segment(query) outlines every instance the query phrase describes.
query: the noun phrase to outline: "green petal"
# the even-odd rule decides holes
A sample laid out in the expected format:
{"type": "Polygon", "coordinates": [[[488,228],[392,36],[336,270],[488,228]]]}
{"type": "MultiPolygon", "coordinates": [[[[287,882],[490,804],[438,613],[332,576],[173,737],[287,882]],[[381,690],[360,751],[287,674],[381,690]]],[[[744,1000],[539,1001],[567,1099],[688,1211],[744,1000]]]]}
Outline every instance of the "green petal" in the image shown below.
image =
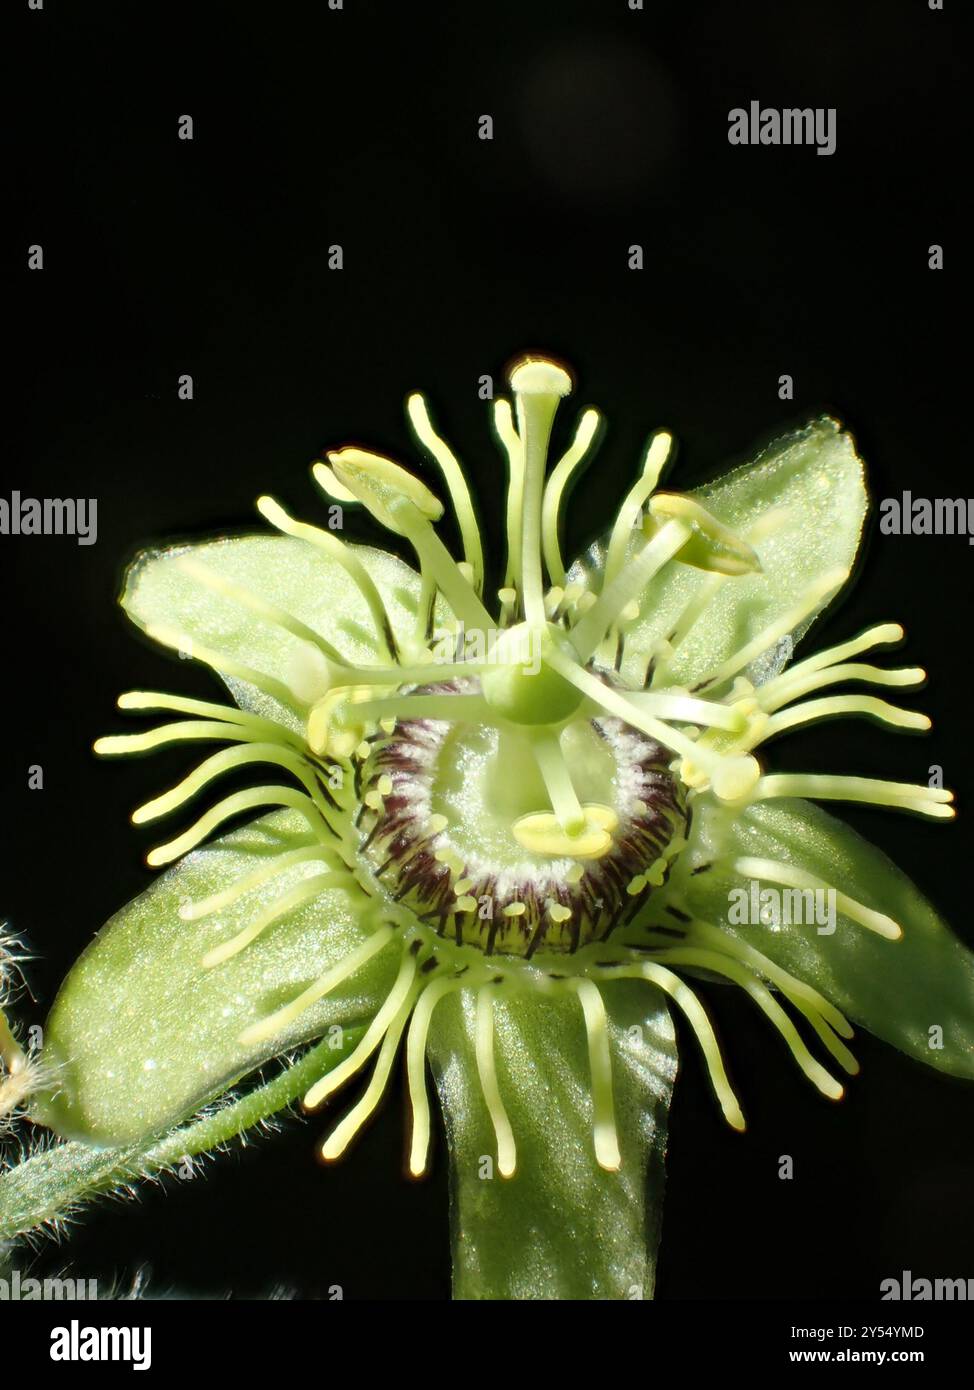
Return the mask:
{"type": "Polygon", "coordinates": [[[103,1145],[127,1145],[172,1127],[270,1058],[337,1025],[351,1025],[372,1015],[391,983],[395,961],[381,954],[268,1042],[241,1046],[241,1031],[293,998],[362,941],[366,897],[359,887],[329,887],[302,908],[273,923],[253,942],[225,963],[208,968],[201,964],[205,952],[244,929],[258,913],[306,875],[322,872],[322,864],[296,865],[213,917],[191,922],[180,919],[179,906],[221,890],[280,854],[308,842],[301,817],[289,811],[271,814],[187,856],[105,925],[67,975],[45,1026],[43,1060],[55,1068],[57,1091],[37,1105],[36,1117],[63,1135],[103,1145]]]}
{"type": "MultiPolygon", "coordinates": [[[[375,664],[380,650],[365,600],[345,569],[305,541],[289,537],[251,536],[145,551],[133,562],[127,573],[120,601],[131,619],[143,629],[168,629],[257,671],[290,683],[308,657],[308,644],[224,594],[217,593],[180,568],[179,561],[186,557],[292,615],[332,644],[352,664],[375,664]]],[[[379,589],[395,632],[411,631],[419,592],[418,575],[397,557],[371,547],[353,546],[353,550],[379,589]]],[[[245,681],[232,677],[226,681],[241,706],[275,718],[283,717],[280,703],[245,681]]],[[[295,706],[283,712],[295,723],[295,706]]]]}
{"type": "Polygon", "coordinates": [[[932,905],[890,859],[842,822],[801,799],[755,804],[735,817],[700,799],[695,810],[692,848],[685,853],[670,888],[695,914],[748,942],[794,975],[816,987],[852,1019],[915,1058],[952,1074],[974,1078],[974,956],[951,932],[932,905]],[[734,925],[728,922],[729,892],[751,882],[734,873],[727,862],[741,856],[780,861],[797,866],[899,924],[904,936],[897,941],[878,936],[837,911],[835,932],[821,934],[815,925],[734,925]],[[719,854],[707,872],[691,871],[719,854]],[[930,1044],[940,1036],[934,1029],[942,1029],[942,1049],[930,1044]]]}
{"type": "MultiPolygon", "coordinates": [[[[759,458],[688,494],[745,540],[757,522],[777,511],[782,523],[772,534],[752,539],[762,565],[762,572],[720,579],[677,561],[665,566],[638,598],[640,617],[627,633],[623,675],[640,683],[654,644],[672,635],[684,610],[704,586],[714,584],[717,589],[666,667],[666,683],[692,685],[798,602],[811,584],[833,569],[851,570],[858,546],[867,504],[862,467],[851,438],[833,419],[822,418],[772,444],[759,458]]],[[[572,570],[568,579],[578,581],[584,572],[598,589],[605,548],[597,544],[572,570]]],[[[776,670],[766,661],[748,673],[756,680],[768,679],[776,670]]],[[[791,635],[796,642],[814,619],[814,612],[791,635]]],[[[780,669],[790,653],[780,647],[773,657],[780,669]]],[[[643,543],[636,535],[633,548],[643,543]]]]}
{"type": "Polygon", "coordinates": [[[517,1170],[511,1178],[500,1177],[495,1168],[496,1142],[479,1082],[475,1053],[475,1004],[472,990],[447,998],[435,1014],[429,1049],[445,1116],[451,1167],[455,1297],[467,1299],[639,1299],[652,1297],[664,1175],[666,1119],[677,1062],[673,1026],[658,993],[644,985],[619,982],[602,988],[609,1019],[615,1105],[622,1161],[619,1172],[606,1172],[596,1164],[593,1145],[591,1089],[585,1029],[578,1000],[520,994],[495,1005],[495,1052],[499,1087],[517,1145],[517,1170]]]}

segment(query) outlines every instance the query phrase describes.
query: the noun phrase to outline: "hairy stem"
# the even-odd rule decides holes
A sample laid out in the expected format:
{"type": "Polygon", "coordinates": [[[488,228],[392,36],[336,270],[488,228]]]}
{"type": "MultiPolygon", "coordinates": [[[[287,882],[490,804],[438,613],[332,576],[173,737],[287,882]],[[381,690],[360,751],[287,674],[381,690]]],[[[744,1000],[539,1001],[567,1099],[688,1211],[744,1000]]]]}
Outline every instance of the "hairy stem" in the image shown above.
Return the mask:
{"type": "Polygon", "coordinates": [[[330,1040],[318,1044],[270,1080],[265,1081],[231,1103],[146,1144],[109,1149],[97,1148],[71,1141],[38,1153],[7,1169],[0,1177],[0,1242],[10,1240],[71,1214],[80,1202],[159,1174],[184,1160],[212,1150],[240,1136],[295,1101],[310,1085],[351,1053],[363,1034],[363,1026],[344,1028],[339,1047],[330,1040]]]}

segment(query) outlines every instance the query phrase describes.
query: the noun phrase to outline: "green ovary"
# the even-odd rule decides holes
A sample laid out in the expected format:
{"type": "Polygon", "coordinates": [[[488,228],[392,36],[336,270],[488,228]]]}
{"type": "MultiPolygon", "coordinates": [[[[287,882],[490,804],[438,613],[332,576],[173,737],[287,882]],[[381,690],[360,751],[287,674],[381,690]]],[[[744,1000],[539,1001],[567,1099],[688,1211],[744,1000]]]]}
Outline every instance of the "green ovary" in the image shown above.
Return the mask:
{"type": "Polygon", "coordinates": [[[573,715],[583,700],[580,692],[547,664],[545,654],[554,647],[573,657],[574,651],[565,633],[550,623],[540,632],[525,622],[502,633],[494,652],[496,664],[486,671],[481,678],[482,691],[489,704],[503,717],[515,723],[529,725],[557,724],[573,715]]]}

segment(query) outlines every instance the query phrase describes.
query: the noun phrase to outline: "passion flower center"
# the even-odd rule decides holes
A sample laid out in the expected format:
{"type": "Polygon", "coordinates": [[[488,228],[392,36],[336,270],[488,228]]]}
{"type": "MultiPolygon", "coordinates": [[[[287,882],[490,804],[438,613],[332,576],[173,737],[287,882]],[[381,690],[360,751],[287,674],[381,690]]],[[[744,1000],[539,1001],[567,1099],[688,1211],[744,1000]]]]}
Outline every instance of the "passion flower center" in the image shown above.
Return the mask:
{"type": "Polygon", "coordinates": [[[680,783],[670,772],[671,752],[612,717],[572,720],[560,734],[581,804],[603,841],[584,831],[577,837],[518,834],[519,826],[551,818],[544,781],[531,754],[531,733],[429,719],[402,720],[372,754],[364,774],[363,849],[373,873],[392,898],[408,906],[442,937],[492,953],[532,957],[537,951],[565,953],[601,939],[636,912],[653,888],[664,882],[670,863],[684,843],[687,816],[680,783]]]}

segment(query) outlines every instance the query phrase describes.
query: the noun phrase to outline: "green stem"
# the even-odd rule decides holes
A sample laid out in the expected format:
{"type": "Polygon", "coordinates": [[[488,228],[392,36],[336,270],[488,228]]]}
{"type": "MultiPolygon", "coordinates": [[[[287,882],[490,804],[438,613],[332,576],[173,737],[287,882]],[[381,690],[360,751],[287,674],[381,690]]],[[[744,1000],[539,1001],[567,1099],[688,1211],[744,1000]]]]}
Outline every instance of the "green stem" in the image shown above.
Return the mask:
{"type": "Polygon", "coordinates": [[[343,1029],[341,1047],[334,1046],[330,1040],[320,1043],[274,1077],[232,1103],[146,1144],[108,1149],[96,1148],[77,1142],[67,1142],[37,1154],[6,1170],[0,1177],[0,1242],[8,1241],[64,1216],[81,1202],[139,1179],[151,1177],[187,1159],[214,1149],[239,1136],[295,1101],[310,1085],[351,1053],[364,1032],[362,1025],[343,1029]]]}

